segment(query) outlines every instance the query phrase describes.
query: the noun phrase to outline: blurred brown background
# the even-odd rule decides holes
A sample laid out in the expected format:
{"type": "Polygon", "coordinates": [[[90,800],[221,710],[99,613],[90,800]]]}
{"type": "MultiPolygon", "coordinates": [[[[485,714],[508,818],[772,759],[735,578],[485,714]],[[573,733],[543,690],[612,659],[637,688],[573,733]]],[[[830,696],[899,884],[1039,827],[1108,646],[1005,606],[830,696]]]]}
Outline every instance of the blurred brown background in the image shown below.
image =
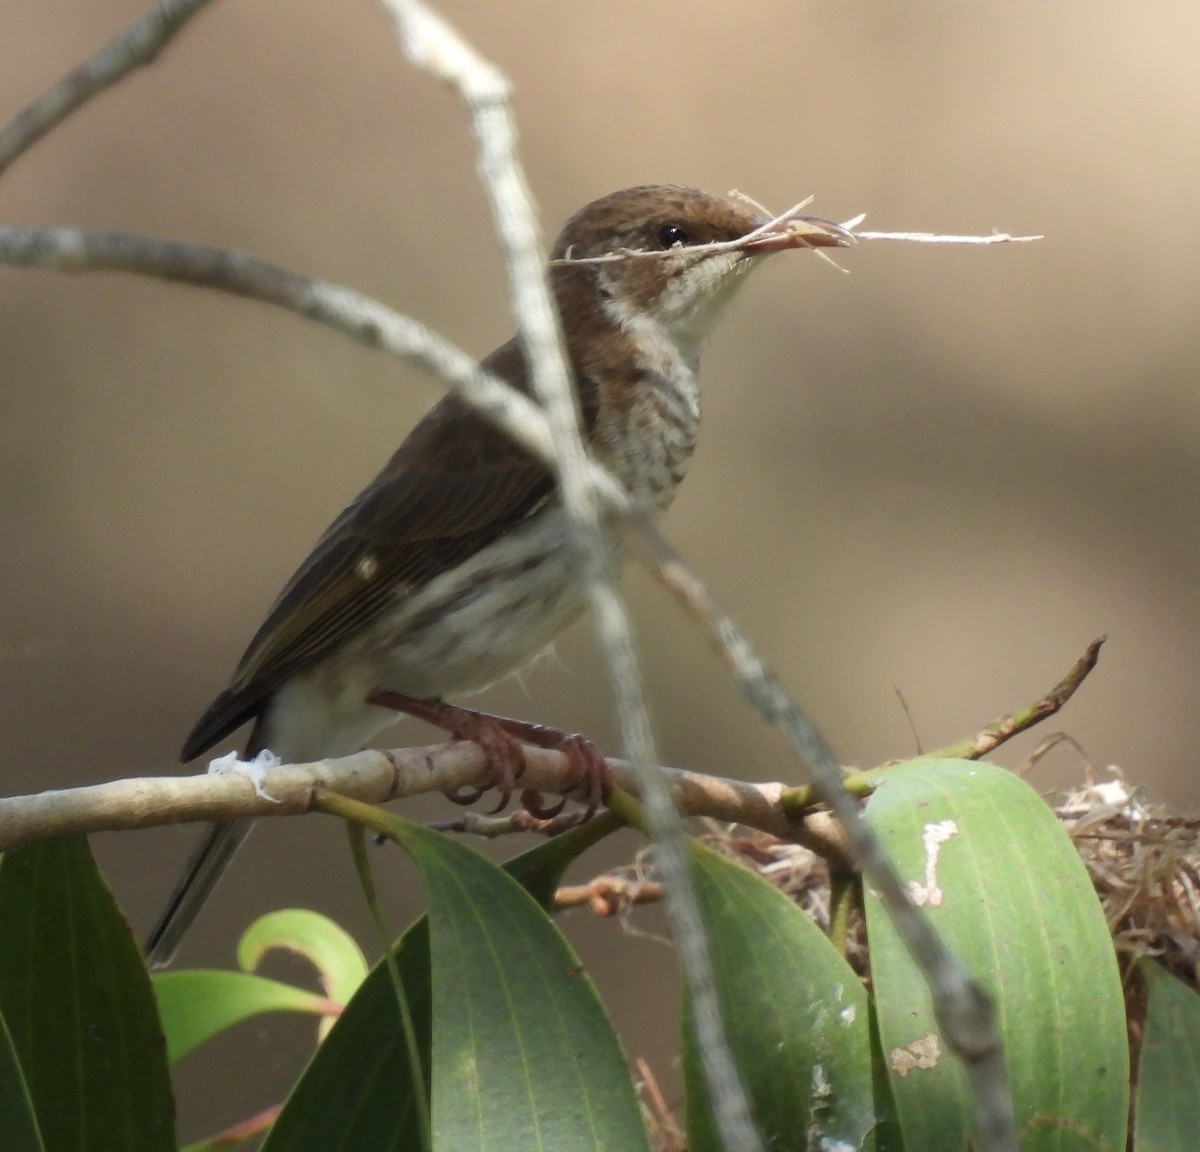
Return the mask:
{"type": "MultiPolygon", "coordinates": [[[[1117,764],[1156,795],[1193,811],[1199,794],[1191,723],[1200,708],[1197,483],[1200,460],[1200,75],[1195,67],[1200,10],[1190,3],[1033,3],[795,4],[778,1],[520,3],[447,3],[443,10],[515,79],[526,165],[551,235],[574,208],[619,186],[658,180],[745,191],[778,209],[814,192],[813,211],[841,220],[866,209],[872,228],[1046,233],[1040,244],[976,250],[871,243],[841,257],[847,276],[803,256],[776,259],[745,291],[708,351],[706,435],[667,529],[849,763],[868,765],[914,750],[900,689],[926,748],[960,737],[1050,687],[1098,633],[1110,635],[1098,672],[1059,720],[1097,765],[1117,764]]],[[[260,305],[134,279],[0,271],[0,467],[5,576],[0,605],[4,793],[172,770],[180,740],[228,674],[274,594],[325,524],[373,473],[437,392],[436,385],[331,333],[260,305]]],[[[97,101],[19,162],[0,184],[0,219],[136,230],[239,248],[375,294],[481,355],[511,333],[502,274],[457,101],[404,63],[384,17],[371,3],[261,0],[214,5],[157,64],[97,101]]],[[[794,781],[801,774],[660,593],[636,573],[630,580],[665,761],[715,772],[794,781]]],[[[228,964],[237,930],[254,913],[291,901],[328,910],[370,940],[337,827],[317,820],[277,822],[255,836],[182,961],[228,964]]],[[[8,117],[144,10],[144,0],[0,0],[0,114],[8,117]]],[[[673,957],[665,947],[574,918],[571,929],[619,1019],[629,1048],[670,1074],[673,957]]],[[[483,704],[615,740],[605,676],[585,625],[559,644],[558,661],[488,693],[483,704]]],[[[277,1044],[291,1026],[266,1024],[225,1051],[254,1062],[253,1084],[201,1053],[184,1070],[187,1135],[268,1101],[301,1059],[277,1044]]],[[[102,840],[98,849],[140,934],[169,884],[193,831],[171,830],[102,840]]],[[[1081,773],[1078,755],[1059,750],[1033,776],[1045,788],[1081,773]]],[[[396,882],[396,924],[418,900],[407,872],[396,882]]],[[[1016,765],[1037,745],[1037,733],[1000,757],[1016,765]]]]}

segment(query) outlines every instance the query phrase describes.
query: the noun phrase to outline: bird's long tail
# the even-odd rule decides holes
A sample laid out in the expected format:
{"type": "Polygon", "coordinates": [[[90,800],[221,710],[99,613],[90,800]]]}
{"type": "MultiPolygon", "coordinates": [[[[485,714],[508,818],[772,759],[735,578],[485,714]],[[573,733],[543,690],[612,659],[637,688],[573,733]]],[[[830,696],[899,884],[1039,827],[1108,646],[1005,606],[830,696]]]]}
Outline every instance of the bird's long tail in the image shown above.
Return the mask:
{"type": "Polygon", "coordinates": [[[254,824],[253,818],[247,817],[211,825],[205,837],[193,854],[157,921],[147,938],[143,950],[150,969],[165,967],[170,963],[183,937],[212,893],[223,873],[254,824]]]}

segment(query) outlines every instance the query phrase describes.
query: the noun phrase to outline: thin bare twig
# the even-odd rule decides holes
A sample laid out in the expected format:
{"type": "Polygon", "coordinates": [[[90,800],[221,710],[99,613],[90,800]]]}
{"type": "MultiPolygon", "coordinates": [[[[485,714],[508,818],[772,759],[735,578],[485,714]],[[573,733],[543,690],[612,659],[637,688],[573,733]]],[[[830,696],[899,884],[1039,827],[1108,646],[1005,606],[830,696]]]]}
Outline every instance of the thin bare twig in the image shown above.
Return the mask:
{"type": "Polygon", "coordinates": [[[987,235],[958,235],[903,231],[893,232],[858,231],[852,233],[860,240],[891,240],[930,244],[983,245],[1032,242],[1044,239],[1042,235],[1015,236],[1005,233],[995,233],[987,235]]]}
{"type": "Polygon", "coordinates": [[[1097,665],[1101,649],[1108,638],[1103,635],[1091,642],[1066,675],[1048,692],[1032,703],[994,721],[973,736],[915,758],[919,760],[958,758],[972,760],[981,759],[1006,742],[1060,711],[1071,698],[1097,665]]]}
{"type": "MultiPolygon", "coordinates": [[[[842,223],[841,228],[854,240],[891,240],[930,244],[981,245],[1030,242],[1045,239],[1040,235],[1016,236],[998,232],[987,235],[944,234],[912,231],[887,232],[854,230],[866,215],[862,214],[842,223]]],[[[747,236],[738,240],[692,245],[690,251],[700,256],[731,250],[744,244],[746,240],[787,225],[793,234],[803,239],[806,233],[811,235],[813,226],[804,220],[792,218],[809,205],[814,198],[810,196],[782,213],[769,219],[747,236]]],[[[670,251],[656,250],[622,249],[616,252],[592,257],[572,257],[569,252],[566,257],[550,262],[555,265],[609,263],[635,259],[662,259],[671,256],[670,251]]],[[[744,199],[750,199],[738,193],[730,193],[744,199]]],[[[816,250],[818,255],[827,255],[821,250],[816,250]]]]}
{"type": "Polygon", "coordinates": [[[605,917],[615,916],[638,904],[659,902],[663,896],[663,887],[659,882],[630,879],[609,874],[598,876],[585,884],[560,886],[555,893],[555,910],[563,910],[575,907],[585,906],[595,915],[605,917]]]}
{"type": "Polygon", "coordinates": [[[635,1065],[643,1110],[647,1118],[651,1136],[651,1145],[655,1152],[687,1152],[688,1141],[665,1099],[649,1064],[643,1058],[637,1058],[635,1065]]]}
{"type": "Polygon", "coordinates": [[[922,739],[911,708],[905,695],[897,683],[892,683],[893,691],[901,707],[913,739],[917,755],[921,755],[924,751],[922,739]]]}
{"type": "MultiPolygon", "coordinates": [[[[1096,665],[1100,650],[1106,638],[1102,636],[1090,643],[1084,653],[1067,674],[1050,691],[1033,703],[1009,714],[994,722],[975,735],[928,753],[843,777],[842,786],[853,795],[864,796],[871,792],[884,772],[895,764],[937,759],[980,759],[1003,743],[1059,711],[1074,694],[1096,665]]],[[[794,816],[801,816],[824,798],[813,785],[788,789],[783,798],[783,808],[794,816]]]]}
{"type": "Polygon", "coordinates": [[[624,604],[616,588],[613,561],[603,535],[562,337],[558,313],[549,289],[533,200],[517,157],[507,78],[420,0],[383,0],[413,61],[456,88],[468,109],[478,149],[480,171],[506,258],[515,313],[531,372],[533,391],[542,404],[551,430],[560,496],[582,558],[590,602],[613,685],[624,747],[633,764],[668,895],[667,904],[692,1005],[715,1124],[727,1147],[752,1152],[762,1147],[722,1028],[716,984],[698,903],[692,886],[688,848],[681,821],[655,769],[657,755],[637,657],[624,604]]]}
{"type": "Polygon", "coordinates": [[[979,759],[988,754],[1003,743],[1061,710],[1096,666],[1101,649],[1108,637],[1102,635],[1090,643],[1084,653],[1063,679],[1039,700],[994,722],[968,741],[959,742],[925,755],[921,759],[950,758],[979,759]]]}
{"type": "Polygon", "coordinates": [[[151,63],[163,48],[210,0],[164,0],[160,5],[127,29],[90,59],[74,70],[15,117],[0,133],[0,175],[4,172],[16,159],[79,107],[138,67],[151,63]]]}

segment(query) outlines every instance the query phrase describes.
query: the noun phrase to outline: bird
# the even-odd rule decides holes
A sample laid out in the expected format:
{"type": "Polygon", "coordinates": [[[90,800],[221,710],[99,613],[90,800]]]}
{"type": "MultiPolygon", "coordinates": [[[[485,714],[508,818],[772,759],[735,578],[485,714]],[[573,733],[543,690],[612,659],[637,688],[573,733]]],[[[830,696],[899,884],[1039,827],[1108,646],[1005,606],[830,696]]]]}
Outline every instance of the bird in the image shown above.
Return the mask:
{"type": "MultiPolygon", "coordinates": [[[[251,721],[244,757],[268,750],[289,764],[359,752],[403,710],[441,724],[463,739],[495,734],[506,722],[448,704],[444,697],[476,691],[526,666],[586,608],[587,588],[551,470],[450,391],[426,413],[378,474],[332,523],[281,591],[224,689],[200,718],[183,745],[181,761],[191,761],[251,721]]],[[[552,247],[547,273],[559,314],[583,435],[590,454],[623,486],[634,508],[655,519],[671,504],[696,445],[701,411],[699,352],[726,304],[767,255],[788,249],[851,246],[854,236],[835,223],[792,213],[772,221],[758,205],[736,194],[715,195],[682,185],[650,184],[620,190],[589,203],[567,221],[552,247]]],[[[165,966],[252,824],[250,817],[213,825],[191,858],[144,946],[150,967],[165,966]]],[[[482,367],[528,395],[531,381],[522,343],[515,337],[481,360],[482,367]]],[[[512,788],[512,769],[495,769],[503,804],[512,788]]],[[[536,727],[511,721],[509,731],[524,738],[536,727]]],[[[593,782],[589,811],[600,796],[593,782]]]]}

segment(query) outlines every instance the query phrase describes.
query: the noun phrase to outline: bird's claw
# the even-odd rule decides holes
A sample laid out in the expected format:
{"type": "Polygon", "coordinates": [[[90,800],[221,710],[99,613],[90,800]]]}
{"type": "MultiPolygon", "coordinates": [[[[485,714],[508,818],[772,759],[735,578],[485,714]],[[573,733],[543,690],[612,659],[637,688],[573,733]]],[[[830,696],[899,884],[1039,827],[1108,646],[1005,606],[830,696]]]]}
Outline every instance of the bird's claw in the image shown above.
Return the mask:
{"type": "Polygon", "coordinates": [[[608,765],[598,747],[588,738],[550,727],[459,707],[436,699],[417,699],[386,690],[373,693],[368,702],[412,715],[445,730],[458,739],[474,741],[485,751],[489,781],[482,787],[459,789],[445,793],[452,802],[463,805],[474,804],[492,787],[499,791],[499,800],[491,815],[507,807],[515,787],[525,770],[524,742],[541,748],[563,752],[576,772],[569,791],[582,790],[586,801],[583,813],[564,816],[565,799],[550,807],[543,806],[540,793],[530,788],[521,793],[523,809],[546,830],[558,831],[593,818],[612,784],[608,765]]]}

